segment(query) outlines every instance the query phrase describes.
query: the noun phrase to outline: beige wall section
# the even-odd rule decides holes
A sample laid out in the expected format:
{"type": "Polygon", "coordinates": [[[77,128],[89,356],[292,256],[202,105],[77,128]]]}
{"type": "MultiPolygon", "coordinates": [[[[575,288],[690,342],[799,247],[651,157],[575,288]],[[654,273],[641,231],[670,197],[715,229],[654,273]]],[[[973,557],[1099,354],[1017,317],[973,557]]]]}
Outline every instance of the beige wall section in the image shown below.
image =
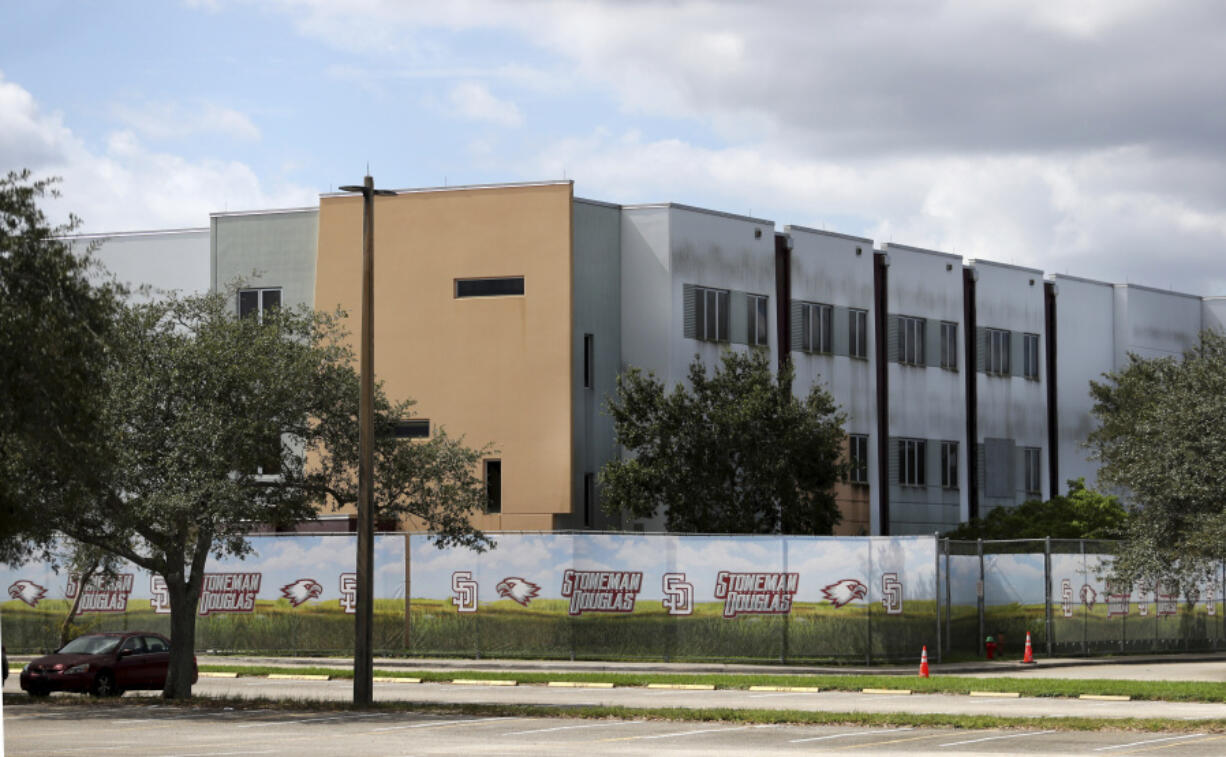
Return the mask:
{"type": "MultiPolygon", "coordinates": [[[[476,526],[492,530],[547,530],[553,527],[552,514],[571,512],[571,441],[572,183],[561,183],[405,192],[375,201],[375,372],[391,399],[415,398],[417,417],[430,418],[432,434],[442,425],[452,436],[464,435],[469,446],[494,445],[502,462],[502,515],[478,516],[476,526]],[[456,299],[454,281],[459,278],[523,275],[526,295],[456,299]]],[[[350,315],[348,324],[356,351],[360,321],[362,198],[350,195],[321,197],[315,307],[326,311],[340,304],[350,315]]]]}

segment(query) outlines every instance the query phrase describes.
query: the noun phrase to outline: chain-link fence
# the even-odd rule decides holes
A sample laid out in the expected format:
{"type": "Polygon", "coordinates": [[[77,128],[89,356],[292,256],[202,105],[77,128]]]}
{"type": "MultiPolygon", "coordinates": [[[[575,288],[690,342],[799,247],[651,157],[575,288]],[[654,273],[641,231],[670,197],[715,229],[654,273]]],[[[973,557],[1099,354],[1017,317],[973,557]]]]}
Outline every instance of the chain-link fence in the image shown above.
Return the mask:
{"type": "Polygon", "coordinates": [[[1223,616],[1223,566],[1218,566],[1212,581],[1181,594],[1171,587],[1123,586],[1110,581],[1110,569],[1117,545],[1105,540],[1053,540],[952,541],[944,538],[939,546],[944,592],[942,616],[945,650],[984,652],[984,641],[990,636],[1008,655],[1020,654],[1028,631],[1035,651],[1055,655],[1085,655],[1139,652],[1214,650],[1226,647],[1226,620],[1223,616]]]}

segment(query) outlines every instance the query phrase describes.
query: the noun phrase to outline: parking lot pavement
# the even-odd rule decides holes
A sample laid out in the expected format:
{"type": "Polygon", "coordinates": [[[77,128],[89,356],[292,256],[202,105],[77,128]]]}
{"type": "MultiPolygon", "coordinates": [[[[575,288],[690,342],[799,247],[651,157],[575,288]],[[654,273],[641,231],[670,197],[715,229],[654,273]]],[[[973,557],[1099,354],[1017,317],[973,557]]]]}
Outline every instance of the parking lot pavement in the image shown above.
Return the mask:
{"type": "Polygon", "coordinates": [[[1226,735],[1207,733],[1063,732],[1039,727],[1019,730],[757,725],[601,719],[597,720],[506,717],[443,716],[390,712],[380,713],[243,710],[218,711],[159,705],[71,707],[35,703],[5,707],[5,745],[8,754],[64,755],[119,754],[135,757],[192,757],[210,755],[293,755],[297,757],[344,754],[435,755],[523,754],[572,757],[576,755],[719,755],[853,752],[872,756],[905,752],[914,755],[1078,754],[1105,755],[1158,751],[1171,757],[1221,755],[1226,748],[1226,735]]]}

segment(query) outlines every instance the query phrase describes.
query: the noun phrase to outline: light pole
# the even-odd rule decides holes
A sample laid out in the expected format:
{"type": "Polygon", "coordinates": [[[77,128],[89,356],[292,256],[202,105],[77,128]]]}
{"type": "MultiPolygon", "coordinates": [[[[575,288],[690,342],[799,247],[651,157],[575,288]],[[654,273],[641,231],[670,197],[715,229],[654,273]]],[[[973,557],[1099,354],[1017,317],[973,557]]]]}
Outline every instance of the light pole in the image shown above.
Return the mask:
{"type": "Polygon", "coordinates": [[[373,698],[373,558],[374,526],[373,503],[373,453],[374,431],[373,407],[374,365],[374,303],[373,290],[374,244],[373,199],[376,195],[394,195],[391,191],[375,189],[372,176],[366,175],[362,186],[341,186],[340,191],[363,193],[363,274],[362,281],[360,370],[359,445],[359,496],[357,506],[357,529],[356,604],[353,704],[370,705],[373,698]]]}

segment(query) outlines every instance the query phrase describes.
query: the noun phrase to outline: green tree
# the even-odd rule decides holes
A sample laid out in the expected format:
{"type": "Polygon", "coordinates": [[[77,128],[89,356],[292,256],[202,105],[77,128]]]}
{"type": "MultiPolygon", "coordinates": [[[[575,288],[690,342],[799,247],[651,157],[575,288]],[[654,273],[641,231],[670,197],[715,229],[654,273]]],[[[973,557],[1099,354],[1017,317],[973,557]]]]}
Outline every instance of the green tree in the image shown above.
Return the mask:
{"type": "MultiPolygon", "coordinates": [[[[358,381],[350,349],[342,342],[338,317],[289,308],[264,314],[263,319],[235,317],[230,296],[211,294],[127,305],[116,327],[114,353],[103,378],[107,390],[101,411],[104,436],[98,440],[110,458],[105,484],[90,497],[67,496],[43,502],[58,528],[72,538],[114,554],[165,578],[171,607],[172,657],[164,697],[190,697],[196,611],[208,556],[245,555],[252,549],[246,536],[255,523],[286,524],[313,517],[319,505],[346,505],[356,499],[358,381]]],[[[483,548],[490,543],[466,518],[485,496],[475,469],[482,453],[440,432],[427,442],[399,442],[387,433],[376,440],[376,513],[380,518],[414,515],[434,532],[436,543],[483,548]]],[[[408,402],[391,406],[381,391],[376,396],[377,422],[385,428],[408,411],[408,402]]]]}
{"type": "Polygon", "coordinates": [[[829,534],[841,517],[831,489],[846,471],[842,458],[843,419],[829,393],[816,385],[802,401],[793,396],[790,366],[773,377],[767,353],[753,349],[747,353],[726,351],[710,376],[698,355],[689,367],[688,386],[679,383],[670,393],[654,376],[632,368],[618,377],[616,399],[607,406],[615,424],[616,440],[630,455],[605,465],[599,477],[605,510],[613,515],[623,511],[639,519],[664,512],[668,531],[682,532],[829,534]]]}
{"type": "Polygon", "coordinates": [[[19,171],[0,178],[0,515],[0,561],[19,562],[30,557],[32,545],[49,546],[52,536],[51,523],[26,504],[62,491],[89,489],[97,484],[95,473],[104,467],[96,443],[103,372],[108,358],[108,337],[118,310],[120,289],[105,280],[89,251],[77,255],[62,237],[77,228],[79,220],[71,216],[67,224],[53,227],[38,205],[45,198],[58,196],[54,179],[33,180],[29,171],[19,171]]]}
{"type": "Polygon", "coordinates": [[[1226,472],[1226,335],[1216,331],[1202,332],[1200,342],[1180,358],[1143,359],[1132,354],[1125,368],[1105,375],[1103,382],[1092,382],[1093,414],[1100,425],[1087,439],[1093,456],[1101,462],[1099,480],[1127,491],[1134,505],[1125,532],[1125,539],[1114,565],[1117,576],[1134,583],[1174,585],[1193,601],[1196,586],[1208,576],[1216,561],[1226,558],[1226,472]]]}
{"type": "Polygon", "coordinates": [[[1026,539],[1050,537],[1061,539],[1097,539],[1112,538],[1121,535],[1128,514],[1117,497],[1085,489],[1084,479],[1068,480],[1069,491],[1067,495],[1058,495],[1046,501],[1030,500],[1016,507],[1001,507],[993,509],[985,518],[972,520],[947,533],[948,537],[954,539],[1026,539]]]}

